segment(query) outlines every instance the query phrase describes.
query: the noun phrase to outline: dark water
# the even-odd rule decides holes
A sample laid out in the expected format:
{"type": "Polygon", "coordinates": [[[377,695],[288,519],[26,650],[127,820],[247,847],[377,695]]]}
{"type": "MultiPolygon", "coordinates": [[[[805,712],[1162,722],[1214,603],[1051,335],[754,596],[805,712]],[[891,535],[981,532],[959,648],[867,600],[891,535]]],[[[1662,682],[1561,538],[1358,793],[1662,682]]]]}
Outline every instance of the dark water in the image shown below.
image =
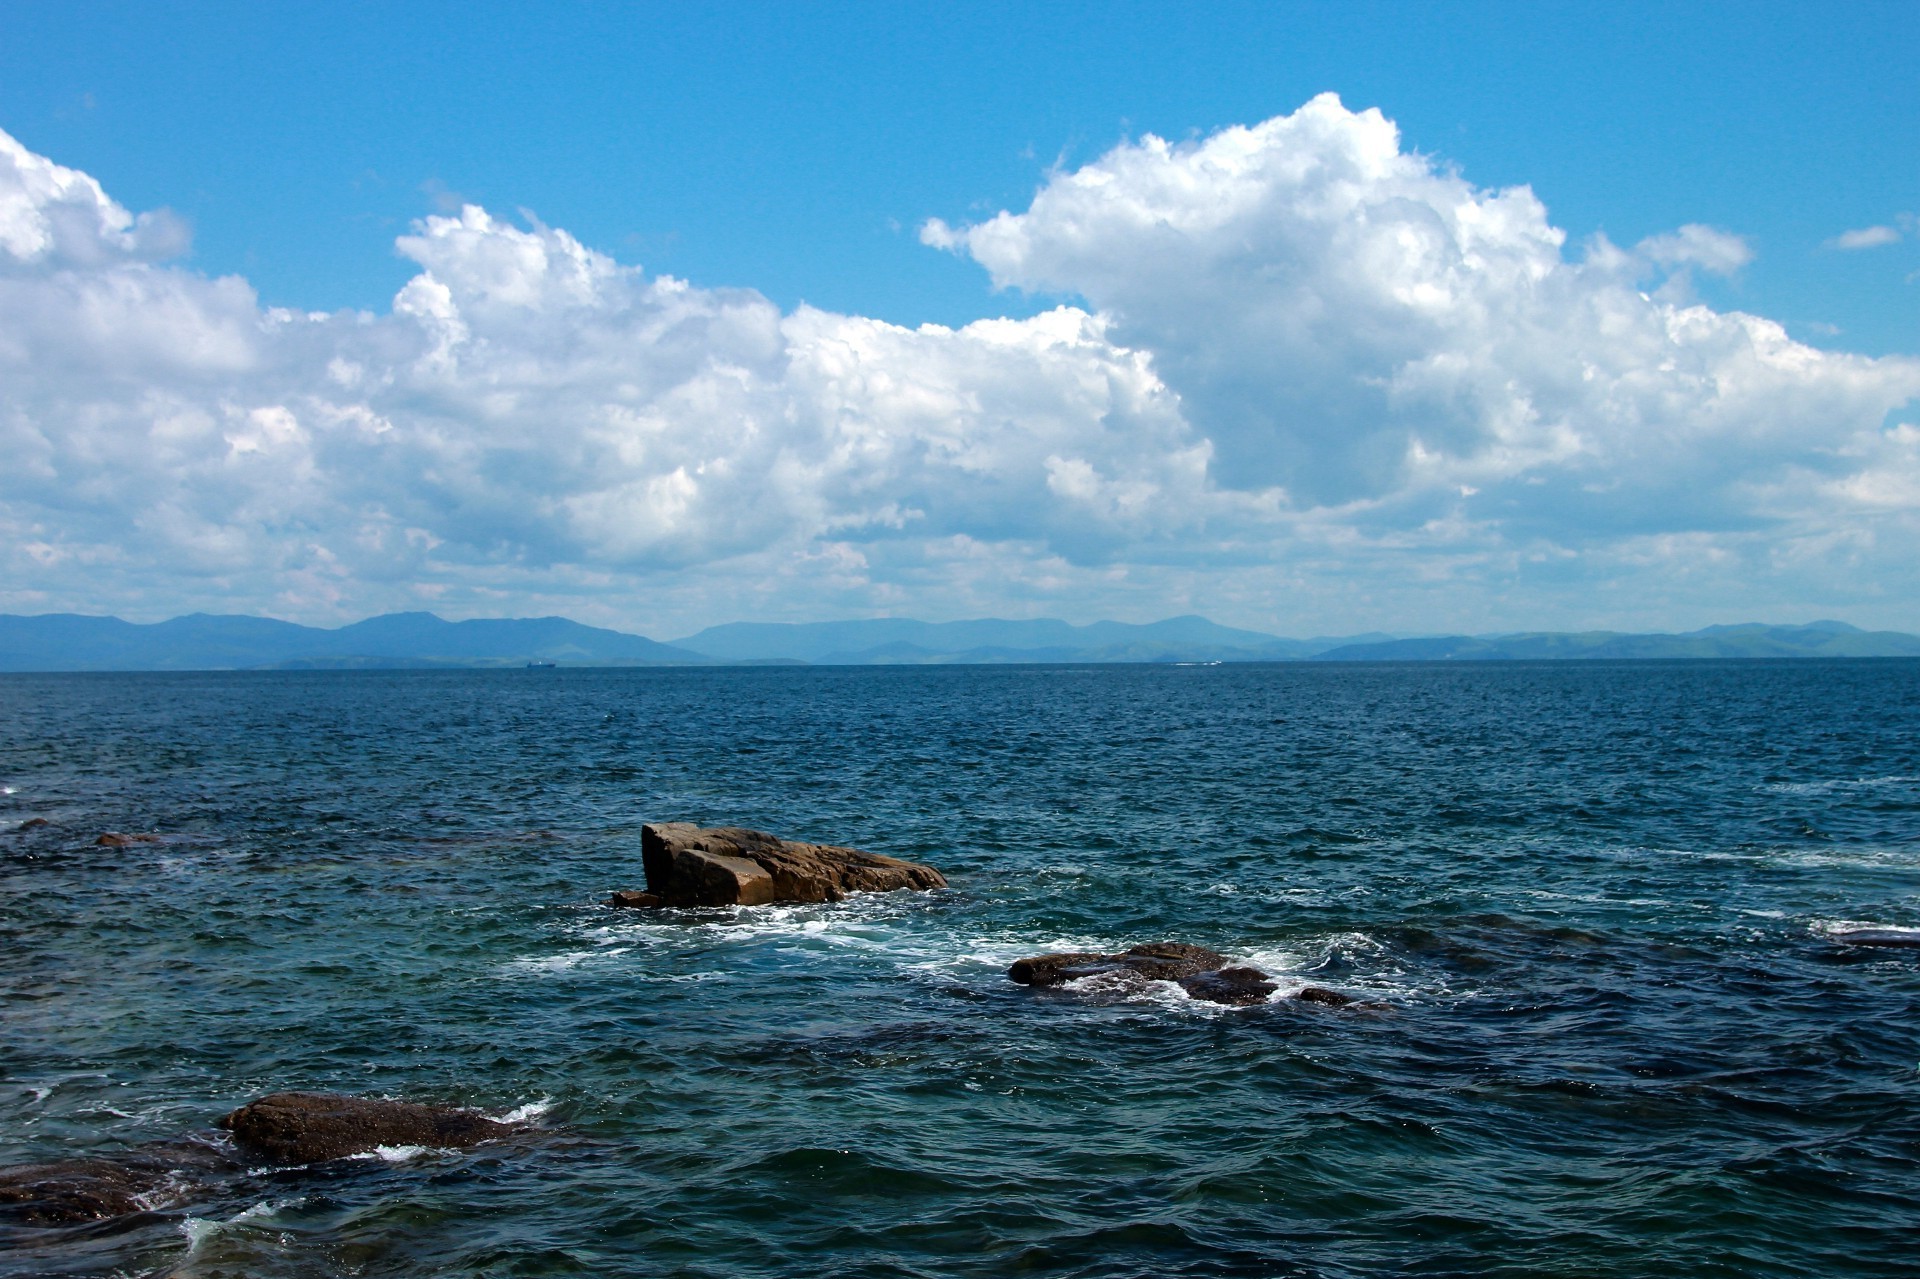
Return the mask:
{"type": "Polygon", "coordinates": [[[54,827],[0,837],[0,1163],[112,1151],[193,1131],[262,1091],[314,1087],[540,1114],[525,1138],[466,1152],[402,1151],[303,1170],[256,1169],[124,1222],[0,1235],[0,1273],[211,1276],[590,1275],[809,1276],[1912,1275],[1920,1239],[1920,952],[1853,949],[1826,936],[1841,924],[1920,925],[1920,662],[1496,666],[988,668],[0,677],[0,825],[44,815],[54,827]],[[936,863],[951,892],[646,918],[597,905],[610,888],[639,886],[638,825],[663,818],[749,825],[936,863]],[[1020,954],[1164,939],[1204,942],[1279,975],[1386,1001],[1381,1015],[1025,990],[1001,975],[1020,954]],[[88,846],[100,830],[162,831],[167,841],[120,850],[88,846]]]}

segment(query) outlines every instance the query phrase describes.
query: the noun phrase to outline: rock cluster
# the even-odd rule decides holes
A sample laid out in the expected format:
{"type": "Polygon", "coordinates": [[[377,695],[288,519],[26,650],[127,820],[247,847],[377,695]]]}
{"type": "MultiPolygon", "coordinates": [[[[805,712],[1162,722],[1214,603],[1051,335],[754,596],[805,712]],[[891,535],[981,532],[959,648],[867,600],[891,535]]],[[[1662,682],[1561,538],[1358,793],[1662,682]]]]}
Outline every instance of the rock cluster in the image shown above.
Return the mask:
{"type": "Polygon", "coordinates": [[[300,1165],[370,1152],[379,1147],[412,1146],[460,1149],[509,1134],[510,1126],[470,1110],[322,1093],[286,1092],[267,1095],[220,1118],[216,1125],[231,1132],[236,1146],[246,1154],[282,1165],[300,1165]]]}
{"type": "MultiPolygon", "coordinates": [[[[1260,969],[1232,964],[1226,956],[1206,948],[1183,943],[1156,943],[1135,946],[1121,953],[1074,952],[1054,953],[1017,960],[1008,970],[1009,979],[1028,986],[1051,987],[1093,976],[1109,977],[1125,984],[1164,981],[1178,983],[1192,998],[1228,1005],[1244,1006],[1265,1003],[1277,991],[1277,984],[1260,969]]],[[[1356,1003],[1351,997],[1321,987],[1306,987],[1291,997],[1299,1001],[1337,1007],[1356,1003]]]]}
{"type": "Polygon", "coordinates": [[[840,901],[851,893],[946,887],[944,876],[928,866],[842,847],[783,840],[763,832],[734,827],[701,828],[688,823],[661,823],[642,827],[642,858],[648,891],[614,893],[609,904],[628,907],[757,905],[777,902],[810,903],[840,901]]]}

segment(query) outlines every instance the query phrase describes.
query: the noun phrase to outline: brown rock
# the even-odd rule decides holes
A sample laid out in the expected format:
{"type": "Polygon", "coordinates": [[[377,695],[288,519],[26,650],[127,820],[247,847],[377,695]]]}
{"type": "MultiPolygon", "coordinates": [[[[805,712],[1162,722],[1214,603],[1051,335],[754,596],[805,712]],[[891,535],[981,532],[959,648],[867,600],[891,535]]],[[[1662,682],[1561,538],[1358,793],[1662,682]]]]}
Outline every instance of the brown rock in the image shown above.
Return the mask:
{"type": "Polygon", "coordinates": [[[1291,998],[1301,1001],[1331,1007],[1346,1007],[1357,1002],[1353,997],[1327,988],[1308,986],[1295,993],[1291,998]]]}
{"type": "Polygon", "coordinates": [[[216,1126],[231,1131],[236,1145],[245,1153],[281,1165],[305,1164],[369,1152],[380,1146],[466,1147],[510,1134],[511,1127],[470,1110],[328,1094],[290,1092],[267,1095],[220,1118],[216,1126]]]}
{"type": "Polygon", "coordinates": [[[136,844],[155,843],[160,842],[160,836],[149,833],[137,833],[129,834],[113,832],[108,832],[100,835],[95,842],[96,847],[128,847],[136,844]]]}
{"type": "Polygon", "coordinates": [[[645,892],[620,890],[612,893],[607,905],[620,908],[655,908],[664,904],[656,894],[645,892]]]}
{"type": "Polygon", "coordinates": [[[1266,1003],[1278,986],[1261,970],[1245,966],[1236,966],[1203,973],[1184,979],[1181,983],[1191,997],[1221,1004],[1243,1006],[1266,1003]]]}
{"type": "Polygon", "coordinates": [[[1181,943],[1161,943],[1136,946],[1122,953],[1065,952],[1020,959],[1007,972],[1012,981],[1033,986],[1055,986],[1089,976],[1109,974],[1131,981],[1171,981],[1179,983],[1194,998],[1225,1004],[1245,1005],[1263,1002],[1277,988],[1262,971],[1248,967],[1228,967],[1228,957],[1205,948],[1181,943]]]}
{"type": "Polygon", "coordinates": [[[21,822],[16,829],[20,831],[28,831],[47,827],[51,824],[49,820],[43,817],[34,817],[21,822]]]}
{"type": "Polygon", "coordinates": [[[28,1225],[55,1225],[102,1219],[146,1210],[142,1197],[156,1190],[164,1181],[164,1172],[128,1168],[105,1159],[72,1159],[0,1169],[0,1214],[28,1225]]]}
{"type": "Polygon", "coordinates": [[[35,1227],[106,1219],[169,1206],[190,1192],[190,1182],[182,1174],[232,1166],[230,1159],[198,1143],[172,1142],[144,1147],[119,1158],[87,1157],[0,1168],[0,1217],[35,1227]]]}
{"type": "Polygon", "coordinates": [[[944,887],[947,881],[931,867],[848,848],[782,840],[767,833],[741,828],[700,828],[688,823],[661,823],[642,827],[642,853],[649,894],[667,906],[749,905],[773,902],[822,902],[842,900],[850,892],[883,892],[902,888],[929,889],[944,887]]]}

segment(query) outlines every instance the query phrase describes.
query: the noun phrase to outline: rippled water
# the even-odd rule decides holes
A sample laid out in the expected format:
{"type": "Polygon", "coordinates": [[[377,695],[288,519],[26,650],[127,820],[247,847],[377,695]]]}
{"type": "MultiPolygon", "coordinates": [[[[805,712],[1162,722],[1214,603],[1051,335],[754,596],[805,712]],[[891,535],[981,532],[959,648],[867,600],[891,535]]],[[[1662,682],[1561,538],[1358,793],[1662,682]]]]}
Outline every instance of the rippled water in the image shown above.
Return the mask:
{"type": "Polygon", "coordinates": [[[0,1163],[107,1152],[184,1134],[260,1092],[299,1087],[452,1102],[541,1116],[522,1138],[466,1152],[401,1151],[302,1170],[256,1169],[163,1210],[100,1226],[0,1233],[0,1274],[807,1276],[1911,1275],[1920,1226],[1920,952],[1848,948],[1826,935],[1842,924],[1920,925],[1920,662],[1519,666],[954,668],[0,677],[0,827],[43,816],[54,826],[0,836],[0,1163]],[[672,819],[746,825],[935,863],[954,888],[816,906],[640,915],[599,905],[609,889],[640,886],[639,824],[672,819]],[[1028,991],[1002,976],[1020,954],[1171,939],[1204,943],[1280,975],[1387,1002],[1374,1016],[1287,1003],[1235,1010],[1158,996],[1028,991]],[[162,832],[163,843],[92,848],[100,830],[162,832]]]}

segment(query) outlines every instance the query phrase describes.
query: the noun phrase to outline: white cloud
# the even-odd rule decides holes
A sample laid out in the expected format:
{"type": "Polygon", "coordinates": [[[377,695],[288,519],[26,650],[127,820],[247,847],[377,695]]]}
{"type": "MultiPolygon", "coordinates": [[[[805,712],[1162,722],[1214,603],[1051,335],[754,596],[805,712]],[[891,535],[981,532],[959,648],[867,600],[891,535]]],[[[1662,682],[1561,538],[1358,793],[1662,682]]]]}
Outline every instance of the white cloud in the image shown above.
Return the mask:
{"type": "Polygon", "coordinates": [[[1920,360],[1829,354],[1795,343],[1772,321],[1685,302],[1687,270],[1736,271],[1752,254],[1735,234],[1693,225],[1622,250],[1599,238],[1572,254],[1530,190],[1485,191],[1402,146],[1392,122],[1321,97],[1290,116],[1176,145],[1148,136],[1048,180],[1028,207],[961,228],[928,222],[923,240],[976,258],[999,283],[1072,299],[1031,319],[912,329],[644,274],[530,218],[516,226],[474,206],[423,220],[398,246],[420,269],[385,313],[301,314],[262,308],[247,284],[162,264],[182,243],[171,218],[130,216],[91,180],[0,140],[0,610],[80,608],[155,616],[200,606],[324,619],[412,605],[460,613],[558,611],[662,634],[733,617],[895,612],[1162,615],[1193,609],[1287,631],[1619,620],[1692,609],[1762,612],[1818,594],[1823,606],[1920,595],[1912,442],[1889,417],[1920,392],[1920,360]]]}
{"type": "Polygon", "coordinates": [[[1896,243],[1902,238],[1898,229],[1889,225],[1876,225],[1844,232],[1829,242],[1832,247],[1843,250],[1860,250],[1884,246],[1896,243]]]}

